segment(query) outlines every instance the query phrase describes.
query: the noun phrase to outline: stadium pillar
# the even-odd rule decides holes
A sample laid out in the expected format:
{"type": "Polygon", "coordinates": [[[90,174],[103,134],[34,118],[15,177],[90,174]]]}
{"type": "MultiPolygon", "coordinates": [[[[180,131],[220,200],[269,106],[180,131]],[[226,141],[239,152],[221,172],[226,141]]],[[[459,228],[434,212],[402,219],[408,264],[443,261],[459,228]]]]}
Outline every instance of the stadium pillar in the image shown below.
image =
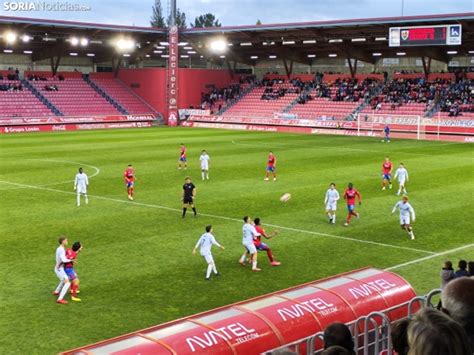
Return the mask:
{"type": "Polygon", "coordinates": [[[112,59],[112,67],[114,75],[114,78],[117,78],[119,71],[122,60],[122,58],[120,57],[114,56],[112,59]]]}
{"type": "Polygon", "coordinates": [[[50,57],[51,69],[51,71],[54,77],[56,75],[59,65],[60,59],[60,55],[56,56],[58,57],[51,56],[53,57],[50,57]]]}
{"type": "Polygon", "coordinates": [[[347,58],[348,64],[350,70],[351,78],[355,78],[355,77],[357,70],[357,66],[358,60],[356,59],[355,58],[353,64],[351,58],[347,58]]]}
{"type": "Polygon", "coordinates": [[[290,79],[292,74],[293,68],[293,60],[290,60],[289,65],[286,59],[287,58],[283,58],[283,61],[287,78],[290,79]]]}
{"type": "Polygon", "coordinates": [[[237,63],[234,59],[232,67],[230,61],[227,61],[227,65],[228,67],[229,73],[232,79],[234,79],[234,75],[236,70],[236,65],[237,63]]]}
{"type": "Polygon", "coordinates": [[[431,58],[429,57],[422,56],[421,58],[423,66],[424,74],[426,78],[427,78],[430,73],[431,65],[431,58]]]}
{"type": "Polygon", "coordinates": [[[176,126],[178,123],[178,78],[179,56],[178,50],[179,36],[179,31],[176,22],[176,0],[170,0],[170,24],[168,32],[169,52],[167,74],[167,124],[170,126],[176,126]]]}

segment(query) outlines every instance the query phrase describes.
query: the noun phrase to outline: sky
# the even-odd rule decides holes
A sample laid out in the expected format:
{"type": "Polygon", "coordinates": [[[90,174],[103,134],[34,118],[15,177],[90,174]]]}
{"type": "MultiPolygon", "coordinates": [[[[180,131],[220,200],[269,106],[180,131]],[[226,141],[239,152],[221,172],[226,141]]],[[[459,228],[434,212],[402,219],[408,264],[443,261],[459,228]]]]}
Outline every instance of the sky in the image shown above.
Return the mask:
{"type": "MultiPolygon", "coordinates": [[[[403,10],[404,15],[420,15],[467,12],[474,12],[474,0],[323,0],[177,0],[178,7],[186,13],[188,25],[198,15],[209,12],[215,14],[223,25],[254,25],[258,19],[263,23],[281,23],[377,17],[399,16],[402,12],[402,2],[404,3],[403,10]]],[[[53,19],[123,25],[149,26],[151,13],[154,0],[16,0],[12,1],[0,0],[0,15],[7,16],[53,19]],[[57,3],[63,4],[67,3],[90,7],[90,11],[13,11],[13,2],[19,4],[20,2],[30,4],[44,2],[50,5],[57,3]]],[[[168,0],[162,0],[164,12],[168,11],[168,0]]]]}

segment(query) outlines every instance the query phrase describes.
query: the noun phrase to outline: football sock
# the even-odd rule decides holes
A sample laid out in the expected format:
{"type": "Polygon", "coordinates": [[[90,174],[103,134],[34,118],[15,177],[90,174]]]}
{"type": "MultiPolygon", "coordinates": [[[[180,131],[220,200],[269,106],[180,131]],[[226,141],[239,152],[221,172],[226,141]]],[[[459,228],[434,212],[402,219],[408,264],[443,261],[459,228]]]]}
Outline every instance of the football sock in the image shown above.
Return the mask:
{"type": "Polygon", "coordinates": [[[62,288],[64,284],[63,280],[62,282],[61,280],[60,282],[55,290],[55,292],[59,293],[62,288]]]}
{"type": "Polygon", "coordinates": [[[88,204],[88,197],[89,196],[85,195],[85,203],[88,204]]]}
{"type": "Polygon", "coordinates": [[[268,258],[269,258],[270,262],[273,262],[274,260],[273,255],[271,249],[267,249],[269,250],[266,250],[268,258]]]}
{"type": "Polygon", "coordinates": [[[211,274],[213,268],[212,264],[208,264],[208,266],[206,274],[206,278],[209,278],[211,274]]]}
{"type": "Polygon", "coordinates": [[[240,261],[239,259],[240,263],[244,263],[245,261],[245,260],[247,253],[244,253],[240,259],[240,261]]]}
{"type": "Polygon", "coordinates": [[[202,180],[205,180],[205,173],[202,173],[202,180]]]}
{"type": "Polygon", "coordinates": [[[72,284],[71,287],[71,289],[73,297],[76,297],[77,295],[77,291],[78,285],[74,284],[72,284]]]}
{"type": "Polygon", "coordinates": [[[65,283],[61,290],[60,294],[58,298],[58,300],[62,300],[64,297],[70,286],[70,282],[66,282],[68,283],[65,283]]]}
{"type": "Polygon", "coordinates": [[[188,208],[183,208],[182,217],[185,217],[187,209],[188,208]]]}
{"type": "Polygon", "coordinates": [[[348,215],[346,219],[346,223],[349,223],[351,219],[351,213],[348,213],[348,215]]]}
{"type": "Polygon", "coordinates": [[[212,265],[212,269],[215,274],[217,274],[218,273],[216,267],[214,263],[212,265]]]}
{"type": "Polygon", "coordinates": [[[77,206],[80,206],[80,194],[77,194],[77,206]]]}
{"type": "Polygon", "coordinates": [[[252,263],[252,269],[256,269],[257,267],[257,262],[255,259],[252,263]]]}
{"type": "Polygon", "coordinates": [[[336,214],[333,214],[332,217],[332,222],[335,223],[336,221],[336,214]]]}
{"type": "Polygon", "coordinates": [[[192,209],[194,213],[195,216],[197,213],[196,209],[194,206],[192,209]]]}

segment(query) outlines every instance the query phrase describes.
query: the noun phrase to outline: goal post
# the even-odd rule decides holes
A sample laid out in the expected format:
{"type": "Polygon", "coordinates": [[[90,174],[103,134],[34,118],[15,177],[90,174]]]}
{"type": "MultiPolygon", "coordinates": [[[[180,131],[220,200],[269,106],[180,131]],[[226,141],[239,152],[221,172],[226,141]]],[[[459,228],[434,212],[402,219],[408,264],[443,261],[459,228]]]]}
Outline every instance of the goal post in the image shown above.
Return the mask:
{"type": "Polygon", "coordinates": [[[357,117],[357,131],[360,136],[362,132],[367,131],[374,135],[378,133],[383,134],[384,127],[388,124],[390,128],[391,132],[397,133],[403,136],[416,136],[416,139],[424,139],[426,136],[426,126],[430,124],[431,119],[426,119],[419,115],[379,114],[375,112],[371,113],[359,113],[357,117]]]}

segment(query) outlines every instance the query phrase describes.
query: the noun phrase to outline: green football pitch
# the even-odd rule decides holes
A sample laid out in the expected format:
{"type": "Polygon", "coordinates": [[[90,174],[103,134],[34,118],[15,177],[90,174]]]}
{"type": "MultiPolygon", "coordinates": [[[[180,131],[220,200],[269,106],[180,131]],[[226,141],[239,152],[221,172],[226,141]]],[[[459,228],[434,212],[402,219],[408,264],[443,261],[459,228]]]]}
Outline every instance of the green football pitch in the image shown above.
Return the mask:
{"type": "Polygon", "coordinates": [[[141,129],[2,136],[0,143],[0,354],[51,354],[270,292],[366,266],[389,269],[404,276],[421,294],[439,286],[439,270],[444,260],[474,259],[474,232],[472,215],[474,186],[473,145],[409,140],[396,140],[387,144],[373,138],[338,137],[177,128],[141,129]],[[59,235],[67,235],[70,243],[79,240],[85,246],[76,268],[81,280],[81,302],[58,306],[52,293],[58,281],[53,271],[57,241],[59,235]],[[394,190],[381,191],[381,164],[387,154],[395,164],[404,162],[411,176],[407,187],[417,218],[414,228],[416,239],[411,241],[399,226],[398,215],[389,214],[398,199],[394,190]],[[243,249],[241,242],[241,220],[244,215],[260,218],[268,231],[279,229],[280,234],[268,242],[282,266],[271,268],[264,253],[259,256],[260,274],[237,264],[243,249]],[[339,202],[337,225],[330,225],[324,213],[323,198],[330,182],[335,182],[340,193],[352,181],[362,194],[361,218],[344,227],[345,205],[339,202]],[[201,256],[192,256],[192,249],[207,224],[213,224],[215,237],[226,249],[213,251],[217,266],[222,275],[209,281],[204,280],[206,265],[201,256]],[[181,218],[181,194],[184,177],[190,175],[197,187],[196,205],[199,215],[181,218]],[[90,177],[90,204],[76,207],[72,181],[80,165],[90,177]],[[130,162],[134,165],[137,177],[135,201],[128,201],[122,178],[123,171],[130,162]],[[263,181],[268,150],[274,151],[278,161],[278,181],[263,181]],[[211,158],[210,181],[201,181],[198,157],[202,149],[207,149],[211,158]],[[177,170],[180,142],[187,146],[189,169],[177,170]],[[287,192],[293,196],[283,204],[278,197],[287,192]]]}

